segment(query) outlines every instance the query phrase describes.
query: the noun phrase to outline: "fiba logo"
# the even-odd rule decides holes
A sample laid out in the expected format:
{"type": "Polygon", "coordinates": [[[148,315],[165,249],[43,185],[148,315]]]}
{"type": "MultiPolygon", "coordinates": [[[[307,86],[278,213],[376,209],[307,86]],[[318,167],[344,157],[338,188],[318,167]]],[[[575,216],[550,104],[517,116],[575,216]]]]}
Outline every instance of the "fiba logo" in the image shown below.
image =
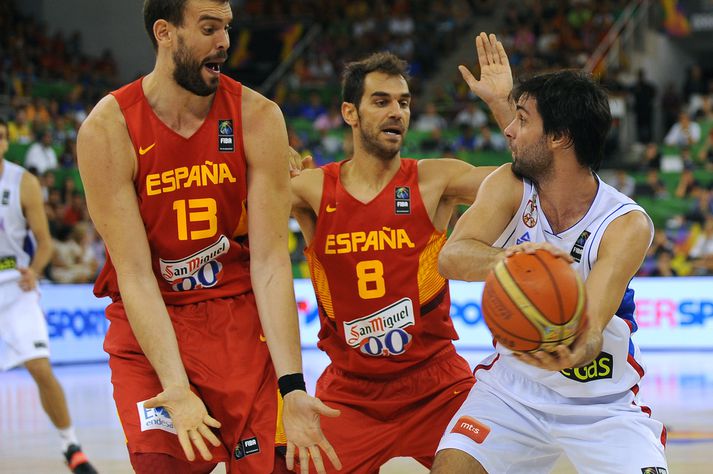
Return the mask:
{"type": "Polygon", "coordinates": [[[232,135],[233,133],[232,122],[231,120],[221,120],[219,123],[219,134],[222,135],[232,135]]]}
{"type": "Polygon", "coordinates": [[[234,136],[233,121],[229,119],[218,120],[218,151],[223,152],[234,152],[234,136]]]}

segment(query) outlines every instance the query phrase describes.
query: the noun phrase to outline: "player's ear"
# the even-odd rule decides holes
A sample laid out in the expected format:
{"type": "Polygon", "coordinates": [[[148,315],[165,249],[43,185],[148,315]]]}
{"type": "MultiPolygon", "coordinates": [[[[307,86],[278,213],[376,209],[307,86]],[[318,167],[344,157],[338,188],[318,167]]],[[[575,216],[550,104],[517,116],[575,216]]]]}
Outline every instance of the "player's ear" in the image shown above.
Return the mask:
{"type": "Polygon", "coordinates": [[[160,19],[154,22],[153,29],[153,33],[159,46],[163,45],[168,47],[174,36],[171,25],[165,20],[160,19]]]}
{"type": "Polygon", "coordinates": [[[348,102],[343,102],[341,108],[342,116],[344,120],[349,126],[355,126],[358,122],[358,115],[356,105],[352,103],[348,102]]]}
{"type": "Polygon", "coordinates": [[[568,148],[572,145],[572,141],[570,137],[564,133],[554,133],[549,136],[548,139],[551,149],[564,149],[568,148]]]}

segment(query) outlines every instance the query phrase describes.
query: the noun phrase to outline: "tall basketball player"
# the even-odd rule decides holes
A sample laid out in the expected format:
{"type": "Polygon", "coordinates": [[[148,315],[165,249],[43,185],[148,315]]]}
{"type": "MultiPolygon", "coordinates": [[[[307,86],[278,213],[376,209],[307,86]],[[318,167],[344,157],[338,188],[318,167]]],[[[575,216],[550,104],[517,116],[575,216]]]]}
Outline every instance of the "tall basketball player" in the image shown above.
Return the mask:
{"type": "MultiPolygon", "coordinates": [[[[460,160],[445,159],[423,160],[403,159],[399,153],[409,126],[411,97],[408,86],[405,62],[388,53],[378,53],[346,66],[342,86],[342,116],[352,130],[354,152],[350,160],[306,171],[292,180],[294,213],[308,244],[306,252],[319,306],[320,320],[319,346],[332,360],[317,383],[318,396],[342,412],[339,418],[322,420],[323,429],[339,454],[347,473],[374,473],[392,457],[409,456],[430,467],[442,431],[474,382],[468,363],[456,353],[451,340],[458,338],[451,321],[448,282],[437,273],[437,256],[446,238],[446,228],[456,205],[472,203],[481,183],[493,167],[474,167],[460,160]]],[[[512,77],[502,47],[494,36],[476,39],[482,79],[471,86],[489,105],[500,123],[508,123],[514,112],[507,101],[490,101],[497,76],[512,77]]]]}

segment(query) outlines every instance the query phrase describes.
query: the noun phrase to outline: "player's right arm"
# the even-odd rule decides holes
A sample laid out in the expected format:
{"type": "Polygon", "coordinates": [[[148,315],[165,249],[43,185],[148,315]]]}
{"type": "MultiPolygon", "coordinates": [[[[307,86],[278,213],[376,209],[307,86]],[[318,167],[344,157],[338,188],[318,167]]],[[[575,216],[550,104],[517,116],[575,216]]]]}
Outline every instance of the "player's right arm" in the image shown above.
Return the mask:
{"type": "Polygon", "coordinates": [[[322,190],[324,174],[321,169],[303,169],[299,175],[292,177],[290,181],[291,189],[291,214],[297,221],[306,242],[308,246],[313,240],[316,227],[316,222],[322,195],[322,190]]]}
{"type": "Polygon", "coordinates": [[[491,268],[505,256],[505,250],[491,246],[507,226],[519,206],[524,188],[522,181],[511,172],[509,163],[497,169],[484,180],[473,204],[459,219],[451,235],[439,255],[439,271],[445,278],[469,281],[479,281],[484,280],[491,268]]]}
{"type": "Polygon", "coordinates": [[[145,403],[146,407],[164,406],[170,413],[181,445],[189,461],[195,458],[191,440],[205,460],[213,458],[205,445],[203,437],[218,447],[219,443],[209,426],[219,427],[219,423],[208,415],[204,404],[190,389],[188,378],[182,363],[174,330],[152,269],[149,243],[138,205],[138,200],[133,181],[136,170],[136,158],[121,111],[113,96],[107,96],[98,103],[81,127],[77,140],[78,164],[86,195],[88,208],[96,228],[106,245],[116,271],[121,298],[132,330],[140,346],[157,374],[164,392],[145,403]]]}

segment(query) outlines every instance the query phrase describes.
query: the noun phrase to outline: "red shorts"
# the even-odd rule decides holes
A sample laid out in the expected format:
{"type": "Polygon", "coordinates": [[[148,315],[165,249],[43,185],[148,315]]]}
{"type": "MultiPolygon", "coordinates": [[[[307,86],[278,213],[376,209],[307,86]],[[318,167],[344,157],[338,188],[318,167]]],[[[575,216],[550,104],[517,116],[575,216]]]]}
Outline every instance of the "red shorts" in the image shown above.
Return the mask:
{"type": "MultiPolygon", "coordinates": [[[[277,419],[277,382],[267,345],[263,340],[254,295],[248,294],[231,299],[217,299],[189,305],[167,307],[176,335],[180,352],[192,389],[204,402],[210,415],[223,424],[217,433],[224,446],[214,448],[206,441],[213,454],[213,462],[228,462],[229,473],[272,473],[277,419]]],[[[130,453],[164,453],[182,460],[186,459],[166,412],[161,409],[146,409],[136,404],[155,396],[162,391],[158,377],[137,342],[127,320],[123,304],[119,301],[108,306],[106,314],[111,323],[107,332],[104,347],[109,356],[115,400],[130,453]]]]}
{"type": "MultiPolygon", "coordinates": [[[[447,425],[456,411],[461,406],[475,381],[468,364],[451,346],[435,356],[423,365],[407,370],[387,379],[367,379],[348,375],[330,364],[317,382],[316,395],[328,406],[341,410],[341,415],[335,418],[321,417],[323,432],[334,448],[344,466],[341,472],[356,473],[378,473],[379,467],[393,457],[413,457],[430,469],[439,442],[447,425]]],[[[328,472],[335,472],[328,460],[325,462],[328,472]]]]}

